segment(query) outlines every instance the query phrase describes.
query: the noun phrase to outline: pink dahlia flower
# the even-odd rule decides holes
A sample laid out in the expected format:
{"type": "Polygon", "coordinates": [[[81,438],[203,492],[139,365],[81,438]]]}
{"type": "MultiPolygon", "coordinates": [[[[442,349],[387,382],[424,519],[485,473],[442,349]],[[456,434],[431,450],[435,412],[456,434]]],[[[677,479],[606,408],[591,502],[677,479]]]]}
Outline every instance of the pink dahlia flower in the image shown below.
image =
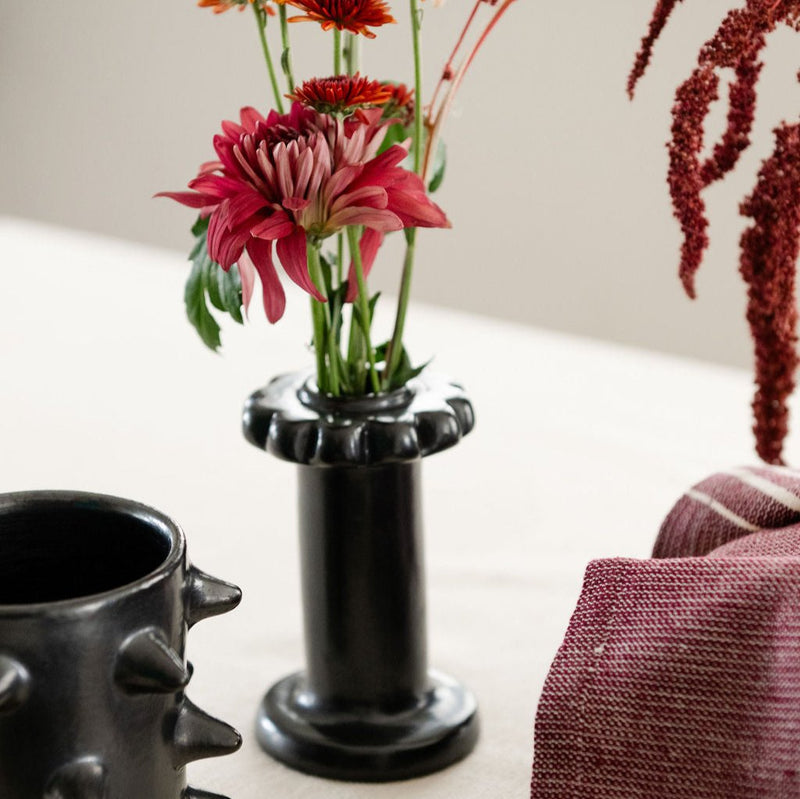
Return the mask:
{"type": "MultiPolygon", "coordinates": [[[[309,275],[305,242],[322,240],[349,225],[364,226],[361,248],[365,276],[370,269],[385,232],[410,227],[450,227],[444,212],[427,197],[421,178],[398,165],[408,153],[408,144],[394,145],[377,156],[389,121],[381,121],[381,109],[361,110],[344,121],[294,103],[287,115],[271,111],[266,118],[250,107],[241,109],[241,123],[222,122],[222,132],[213,139],[219,161],[202,164],[198,176],[188,184],[190,191],[160,193],[197,210],[209,220],[207,238],[209,255],[227,271],[236,262],[242,274],[243,300],[246,309],[253,289],[253,270],[258,273],[262,283],[264,308],[270,323],[284,315],[285,295],[273,262],[273,241],[283,269],[294,282],[321,302],[325,299],[309,275]]],[[[348,300],[355,296],[354,279],[348,300]]]]}

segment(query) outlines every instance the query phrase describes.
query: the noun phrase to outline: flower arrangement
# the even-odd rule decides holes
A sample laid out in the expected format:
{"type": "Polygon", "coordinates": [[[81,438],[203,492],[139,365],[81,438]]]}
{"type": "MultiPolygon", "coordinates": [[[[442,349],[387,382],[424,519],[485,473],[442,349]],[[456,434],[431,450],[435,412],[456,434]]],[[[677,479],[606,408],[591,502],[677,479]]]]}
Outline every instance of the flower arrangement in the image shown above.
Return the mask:
{"type": "Polygon", "coordinates": [[[267,320],[275,324],[284,313],[286,298],[275,258],[288,278],[310,296],[318,389],[332,396],[374,394],[399,388],[423,367],[413,367],[402,342],[413,271],[417,228],[450,228],[446,213],[429,197],[442,183],[446,159],[441,133],[454,98],[482,43],[515,0],[475,0],[429,103],[423,103],[421,59],[422,10],[417,0],[410,0],[412,89],[400,82],[371,79],[361,73],[360,42],[375,38],[382,26],[396,22],[384,0],[201,0],[197,4],[219,13],[235,8],[253,12],[275,105],[265,115],[251,107],[241,109],[239,122],[225,121],[213,141],[217,159],[202,165],[186,191],[160,193],[199,211],[185,296],[187,315],[205,343],[214,350],[220,346],[220,328],[211,306],[242,323],[259,280],[267,320]],[[393,334],[386,343],[372,344],[372,322],[378,297],[369,293],[367,280],[387,233],[404,231],[405,251],[393,334]],[[289,23],[315,22],[330,39],[333,76],[295,82],[289,23]],[[280,74],[272,55],[273,33],[281,41],[280,74]]]}
{"type": "MultiPolygon", "coordinates": [[[[758,81],[763,64],[760,59],[769,35],[782,25],[800,31],[800,2],[796,0],[745,0],[741,7],[730,10],[711,39],[701,48],[694,71],[677,89],[672,114],[668,180],[675,215],[683,233],[679,275],[688,296],[695,298],[694,278],[709,242],[703,190],[728,174],[748,147],[755,113],[758,81]],[[733,71],[728,93],[727,130],[705,157],[704,124],[714,102],[719,98],[720,76],[724,69],[733,71]]],[[[763,461],[780,465],[789,416],[787,401],[794,388],[798,362],[796,325],[795,276],[800,243],[800,121],[782,123],[774,130],[775,144],[772,154],[762,163],[753,192],[740,204],[740,213],[750,221],[740,240],[740,271],[748,287],[747,317],[755,344],[756,393],[753,402],[756,449],[763,461]]],[[[650,61],[654,45],[679,0],[659,0],[628,80],[628,92],[631,98],[650,61]]]]}

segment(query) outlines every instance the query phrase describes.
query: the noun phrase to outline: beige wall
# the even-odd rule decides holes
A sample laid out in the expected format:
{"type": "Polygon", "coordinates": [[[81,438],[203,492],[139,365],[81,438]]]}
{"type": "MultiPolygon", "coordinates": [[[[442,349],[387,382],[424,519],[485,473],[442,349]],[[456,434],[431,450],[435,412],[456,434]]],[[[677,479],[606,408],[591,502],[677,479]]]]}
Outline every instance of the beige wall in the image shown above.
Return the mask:
{"type": "MultiPolygon", "coordinates": [[[[623,92],[627,71],[654,4],[648,0],[569,1],[519,0],[476,62],[447,130],[450,173],[438,200],[451,216],[455,230],[424,232],[417,272],[416,297],[535,324],[733,363],[749,363],[750,347],[743,319],[744,291],[737,274],[738,205],[770,143],[770,129],[784,116],[796,116],[798,95],[793,33],[780,31],[769,51],[755,148],[728,183],[709,192],[713,245],[698,281],[699,299],[693,304],[682,296],[675,274],[679,239],[664,184],[666,138],[673,87],[690,69],[698,45],[711,34],[730,0],[706,0],[679,5],[633,105],[623,92]]],[[[231,13],[218,17],[194,7],[192,0],[117,2],[22,3],[3,0],[0,33],[0,211],[185,250],[192,212],[168,201],[149,199],[157,190],[182,188],[200,163],[212,156],[211,139],[222,117],[231,118],[244,103],[266,107],[268,95],[252,15],[231,13]]],[[[408,26],[398,24],[363,46],[366,71],[373,76],[412,79],[403,52],[408,26]]],[[[426,60],[430,84],[469,2],[450,0],[441,8],[425,9],[426,60]]],[[[314,25],[296,25],[296,73],[328,73],[328,42],[314,25]]],[[[391,291],[397,279],[399,252],[390,250],[376,269],[377,285],[391,291]]],[[[403,20],[402,4],[394,2],[395,12],[403,20]]]]}

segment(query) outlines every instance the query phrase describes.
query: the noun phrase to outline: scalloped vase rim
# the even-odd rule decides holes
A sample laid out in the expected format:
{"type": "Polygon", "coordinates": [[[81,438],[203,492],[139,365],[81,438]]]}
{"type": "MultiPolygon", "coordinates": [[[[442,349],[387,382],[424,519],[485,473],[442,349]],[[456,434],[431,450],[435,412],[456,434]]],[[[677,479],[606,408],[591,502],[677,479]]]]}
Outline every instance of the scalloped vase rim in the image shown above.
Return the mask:
{"type": "Polygon", "coordinates": [[[426,370],[400,389],[386,394],[339,398],[321,395],[316,388],[312,370],[302,370],[275,376],[265,386],[252,393],[246,402],[243,415],[243,433],[249,442],[281,459],[303,465],[324,466],[363,466],[413,460],[451,447],[473,428],[474,412],[462,386],[439,373],[426,370]]]}

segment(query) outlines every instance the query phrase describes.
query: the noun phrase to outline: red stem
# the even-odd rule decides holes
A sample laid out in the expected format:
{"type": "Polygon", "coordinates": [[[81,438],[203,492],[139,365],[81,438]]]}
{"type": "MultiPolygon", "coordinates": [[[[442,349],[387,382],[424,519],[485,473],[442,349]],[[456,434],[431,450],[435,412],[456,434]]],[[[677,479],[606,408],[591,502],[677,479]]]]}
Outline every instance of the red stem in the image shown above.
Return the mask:
{"type": "MultiPolygon", "coordinates": [[[[439,110],[429,127],[431,131],[426,146],[422,172],[422,180],[427,182],[428,172],[431,160],[431,154],[435,152],[435,148],[444,122],[449,112],[456,94],[465,76],[477,53],[497,23],[515,0],[504,0],[492,17],[452,79],[450,88],[439,110]]],[[[476,6],[470,19],[475,15],[476,6]]],[[[486,0],[478,0],[479,5],[486,0]]]]}
{"type": "Polygon", "coordinates": [[[452,66],[456,56],[477,14],[479,7],[484,0],[477,0],[464,27],[444,67],[439,81],[435,89],[428,107],[429,111],[434,107],[439,93],[444,83],[452,80],[453,73],[452,66]]]}

